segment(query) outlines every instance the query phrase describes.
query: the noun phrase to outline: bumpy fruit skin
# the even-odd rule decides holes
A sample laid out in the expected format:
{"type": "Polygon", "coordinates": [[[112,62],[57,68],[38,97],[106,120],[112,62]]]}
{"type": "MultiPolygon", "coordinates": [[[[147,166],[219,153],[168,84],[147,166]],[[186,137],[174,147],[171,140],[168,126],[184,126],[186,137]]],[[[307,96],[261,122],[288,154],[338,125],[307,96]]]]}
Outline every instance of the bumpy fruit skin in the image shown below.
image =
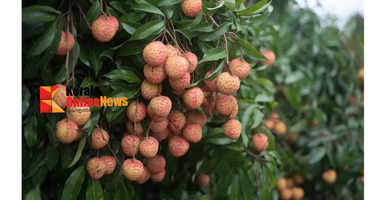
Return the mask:
{"type": "Polygon", "coordinates": [[[53,99],[61,108],[65,108],[66,106],[66,97],[67,99],[66,92],[66,86],[60,84],[55,86],[59,86],[58,87],[54,94],[53,95],[53,99]]]}
{"type": "Polygon", "coordinates": [[[277,180],[276,183],[276,187],[279,191],[283,190],[287,188],[287,182],[285,178],[281,178],[277,180]]]}
{"type": "Polygon", "coordinates": [[[284,189],[280,191],[280,198],[283,200],[288,200],[292,198],[293,192],[291,189],[284,189]]]}
{"type": "Polygon", "coordinates": [[[108,133],[104,130],[100,128],[95,128],[92,133],[91,136],[91,146],[92,148],[97,150],[102,148],[107,145],[107,144],[109,141],[109,137],[108,133]]]}
{"type": "Polygon", "coordinates": [[[139,137],[134,135],[125,135],[122,139],[121,143],[122,151],[128,156],[133,156],[138,152],[140,141],[139,137]]]}
{"type": "Polygon", "coordinates": [[[152,174],[155,174],[164,171],[166,166],[166,162],[165,158],[161,155],[156,155],[156,156],[150,159],[148,159],[147,163],[147,167],[152,174]]]}
{"type": "MultiPolygon", "coordinates": [[[[164,131],[166,129],[167,129],[169,122],[169,120],[168,119],[164,119],[166,120],[158,121],[159,122],[153,121],[151,123],[151,131],[154,133],[158,133],[164,131]]],[[[171,113],[170,114],[171,116],[171,113]]]]}
{"type": "Polygon", "coordinates": [[[165,176],[166,172],[164,169],[164,171],[154,174],[151,175],[151,180],[154,182],[159,182],[163,181],[163,180],[165,176]]]}
{"type": "Polygon", "coordinates": [[[223,129],[224,133],[228,138],[233,139],[238,139],[240,137],[242,129],[241,124],[238,120],[233,119],[229,119],[223,126],[223,129]]]}
{"type": "Polygon", "coordinates": [[[231,119],[235,118],[238,112],[238,104],[236,98],[230,95],[219,95],[216,100],[216,110],[223,116],[229,117],[231,119]]]}
{"type": "Polygon", "coordinates": [[[160,83],[167,78],[167,76],[165,72],[164,65],[154,67],[147,64],[144,67],[144,75],[147,81],[153,84],[158,84],[160,83]]]}
{"type": "Polygon", "coordinates": [[[304,191],[303,189],[299,187],[296,187],[292,189],[292,199],[297,200],[298,200],[302,199],[304,195],[304,191]]]}
{"type": "Polygon", "coordinates": [[[175,157],[180,157],[186,154],[188,151],[190,144],[183,138],[179,136],[174,136],[170,138],[169,141],[168,146],[169,144],[169,150],[171,154],[175,157]]]}
{"type": "Polygon", "coordinates": [[[122,171],[124,176],[128,179],[132,181],[136,181],[144,172],[144,166],[141,161],[134,159],[129,159],[125,160],[122,166],[122,171]]]}
{"type": "Polygon", "coordinates": [[[336,172],[336,171],[332,169],[325,171],[322,175],[323,180],[327,183],[329,184],[333,184],[336,180],[337,177],[336,172]]]}
{"type": "Polygon", "coordinates": [[[189,62],[190,63],[189,68],[189,72],[191,73],[195,71],[197,67],[198,63],[198,57],[193,53],[188,51],[183,54],[183,55],[189,62]]]}
{"type": "Polygon", "coordinates": [[[168,127],[173,133],[177,135],[180,134],[186,122],[186,118],[183,113],[177,110],[172,110],[168,117],[169,122],[168,127]]]}
{"type": "Polygon", "coordinates": [[[167,48],[162,42],[158,41],[153,41],[155,42],[151,42],[147,45],[145,47],[143,50],[143,57],[146,63],[154,67],[163,65],[166,61],[168,55],[167,54],[167,48]]]}
{"type": "Polygon", "coordinates": [[[197,110],[194,110],[187,113],[187,123],[191,124],[194,123],[198,124],[203,127],[206,124],[207,120],[206,116],[201,112],[197,110]]]}
{"type": "Polygon", "coordinates": [[[200,174],[198,177],[197,181],[200,187],[206,187],[208,186],[210,182],[210,178],[209,175],[205,174],[200,174]]]}
{"type": "Polygon", "coordinates": [[[148,167],[144,167],[144,171],[140,177],[136,180],[137,183],[142,184],[146,182],[150,179],[151,175],[150,171],[146,168],[148,167]]]}
{"type": "Polygon", "coordinates": [[[71,108],[67,108],[66,112],[67,114],[67,118],[71,120],[77,124],[79,126],[83,126],[89,119],[91,115],[91,112],[89,107],[69,107],[71,108]]]}
{"type": "Polygon", "coordinates": [[[167,75],[170,79],[177,79],[181,78],[187,73],[188,73],[190,63],[189,65],[189,63],[187,59],[181,56],[172,56],[167,58],[165,66],[165,70],[167,75]]]}
{"type": "Polygon", "coordinates": [[[287,128],[285,124],[286,123],[284,123],[280,121],[276,123],[274,128],[274,132],[278,135],[284,135],[286,132],[287,128]]]}
{"type": "Polygon", "coordinates": [[[182,91],[186,89],[184,88],[186,88],[189,83],[190,85],[190,73],[186,73],[184,76],[178,79],[169,79],[169,81],[171,88],[177,91],[182,91]]]}
{"type": "Polygon", "coordinates": [[[269,129],[271,130],[272,129],[275,127],[275,122],[272,120],[269,119],[265,121],[265,126],[269,129]]]}
{"type": "Polygon", "coordinates": [[[134,101],[128,106],[127,111],[127,116],[130,121],[135,122],[139,122],[143,120],[146,116],[146,108],[145,104],[140,102],[134,101]]]}
{"type": "Polygon", "coordinates": [[[161,141],[167,139],[170,133],[169,129],[167,127],[166,129],[160,132],[153,132],[152,136],[153,134],[153,138],[154,137],[159,141],[161,141]]]}
{"type": "Polygon", "coordinates": [[[56,137],[61,143],[66,144],[72,143],[73,141],[77,139],[79,134],[78,132],[78,128],[77,124],[65,118],[65,119],[60,120],[56,125],[56,137]]]}
{"type": "Polygon", "coordinates": [[[173,56],[177,56],[181,55],[181,52],[175,47],[172,45],[168,44],[166,45],[167,51],[168,58],[169,57],[173,56]]]}
{"type": "Polygon", "coordinates": [[[196,143],[200,141],[202,137],[202,127],[198,124],[186,124],[186,125],[183,130],[183,137],[188,141],[194,143],[196,143]]]}
{"type": "Polygon", "coordinates": [[[226,95],[231,95],[237,92],[237,91],[240,87],[240,80],[237,76],[233,76],[231,75],[227,72],[223,72],[218,76],[216,84],[217,86],[217,90],[222,93],[226,95]]]}
{"type": "Polygon", "coordinates": [[[149,137],[145,139],[140,143],[139,147],[139,151],[141,155],[147,158],[151,158],[155,157],[155,156],[158,152],[159,147],[159,143],[154,137],[150,136],[149,137]]]}
{"type": "Polygon", "coordinates": [[[101,161],[103,161],[105,165],[105,174],[112,174],[114,172],[116,165],[116,159],[112,156],[102,156],[100,157],[101,161]]]}
{"type": "Polygon", "coordinates": [[[109,16],[101,15],[93,22],[92,27],[91,26],[93,36],[97,41],[102,42],[107,42],[111,40],[115,35],[118,30],[119,24],[118,20],[113,16],[109,16]]]}
{"type": "Polygon", "coordinates": [[[166,96],[157,96],[159,97],[154,97],[150,102],[148,106],[149,112],[151,112],[152,116],[150,117],[162,117],[166,118],[169,114],[172,107],[172,103],[170,99],[166,96]]]}
{"type": "Polygon", "coordinates": [[[146,80],[144,80],[141,85],[141,93],[143,97],[144,98],[148,100],[149,100],[157,96],[160,96],[160,94],[162,90],[162,85],[160,84],[153,84],[149,82],[146,80]]]}
{"type": "Polygon", "coordinates": [[[258,152],[262,152],[266,150],[268,146],[268,138],[265,134],[261,133],[257,134],[255,134],[252,139],[252,144],[254,149],[258,152]]]}
{"type": "MultiPolygon", "coordinates": [[[[204,83],[206,87],[207,90],[213,92],[217,91],[217,87],[216,83],[217,81],[217,77],[213,78],[215,79],[209,80],[205,80],[204,83]]],[[[212,70],[208,71],[205,75],[204,78],[208,78],[209,76],[214,70],[212,70]]]]}
{"type": "Polygon", "coordinates": [[[204,91],[204,92],[205,97],[202,104],[202,108],[204,112],[208,115],[214,115],[216,112],[216,92],[208,92],[204,91]]]}
{"type": "Polygon", "coordinates": [[[203,102],[204,98],[204,94],[202,90],[198,87],[194,87],[190,89],[189,89],[184,93],[182,97],[185,107],[192,110],[192,109],[196,109],[200,108],[203,102]]]}
{"type": "Polygon", "coordinates": [[[267,58],[267,60],[263,62],[263,64],[268,66],[271,67],[272,67],[272,66],[275,61],[275,57],[276,59],[274,52],[270,50],[265,50],[260,52],[264,55],[263,56],[267,58]]]}
{"type": "Polygon", "coordinates": [[[129,120],[126,124],[127,128],[129,134],[140,136],[143,136],[144,131],[141,123],[135,123],[135,129],[134,127],[134,123],[130,121],[129,120]]]}
{"type": "Polygon", "coordinates": [[[58,48],[56,52],[56,55],[66,55],[67,53],[68,52],[72,50],[74,46],[75,42],[74,38],[72,34],[73,33],[67,32],[62,31],[61,33],[61,37],[58,48]]]}
{"type": "Polygon", "coordinates": [[[229,70],[230,70],[232,75],[239,77],[239,79],[243,80],[244,79],[248,76],[251,69],[251,67],[244,59],[236,58],[237,59],[233,59],[229,64],[229,70]]]}
{"type": "Polygon", "coordinates": [[[183,0],[181,7],[183,12],[185,16],[192,17],[198,16],[202,9],[202,0],[183,0]]]}
{"type": "Polygon", "coordinates": [[[96,157],[95,157],[91,159],[87,162],[87,170],[90,176],[94,179],[100,179],[105,173],[105,163],[100,159],[96,157]]]}

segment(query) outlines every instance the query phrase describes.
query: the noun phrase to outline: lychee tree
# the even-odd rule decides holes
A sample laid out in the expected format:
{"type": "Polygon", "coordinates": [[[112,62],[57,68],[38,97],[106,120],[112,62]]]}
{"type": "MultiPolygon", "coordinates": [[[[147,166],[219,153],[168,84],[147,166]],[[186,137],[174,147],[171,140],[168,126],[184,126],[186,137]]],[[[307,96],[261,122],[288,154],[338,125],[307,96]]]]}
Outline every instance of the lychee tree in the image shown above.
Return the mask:
{"type": "Polygon", "coordinates": [[[262,123],[276,105],[274,96],[276,89],[272,82],[260,72],[268,69],[264,64],[268,57],[260,52],[267,47],[253,42],[253,38],[264,32],[260,25],[272,27],[267,20],[272,10],[271,1],[245,1],[151,0],[126,1],[122,0],[41,0],[37,1],[23,1],[23,113],[23,198],[28,199],[235,199],[270,199],[280,161],[275,150],[275,141],[273,135],[262,123]],[[65,87],[96,87],[96,96],[128,97],[129,107],[90,108],[84,105],[80,108],[66,108],[66,114],[39,114],[39,86],[58,84],[60,88],[53,98],[53,102],[63,107],[62,103],[66,96],[65,87]]]}

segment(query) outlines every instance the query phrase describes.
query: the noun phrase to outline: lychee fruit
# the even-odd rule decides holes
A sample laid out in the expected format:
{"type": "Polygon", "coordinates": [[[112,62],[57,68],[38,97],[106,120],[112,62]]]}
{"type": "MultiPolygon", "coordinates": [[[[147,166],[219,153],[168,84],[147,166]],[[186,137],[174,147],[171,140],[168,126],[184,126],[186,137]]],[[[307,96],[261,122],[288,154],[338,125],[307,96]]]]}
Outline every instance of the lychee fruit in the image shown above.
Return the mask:
{"type": "Polygon", "coordinates": [[[92,158],[87,162],[87,170],[90,176],[94,179],[100,179],[105,173],[105,163],[100,159],[96,157],[92,158]]]}
{"type": "Polygon", "coordinates": [[[168,57],[166,61],[165,68],[166,74],[168,75],[169,79],[177,79],[182,78],[187,72],[188,74],[189,66],[190,65],[187,59],[181,56],[170,56],[172,57],[168,57]]]}
{"type": "Polygon", "coordinates": [[[269,119],[265,121],[265,126],[269,129],[271,130],[272,129],[275,127],[275,122],[273,120],[269,119]]]}
{"type": "Polygon", "coordinates": [[[329,184],[333,184],[336,180],[337,177],[336,172],[336,171],[332,169],[325,171],[322,175],[323,180],[327,183],[329,184]]]}
{"type": "Polygon", "coordinates": [[[169,146],[169,150],[171,154],[175,157],[180,157],[184,155],[188,152],[190,144],[183,138],[179,136],[172,136],[169,140],[168,144],[169,146]]]}
{"type": "Polygon", "coordinates": [[[168,44],[166,45],[167,51],[168,58],[169,57],[173,56],[177,56],[181,55],[181,53],[178,48],[177,48],[172,45],[168,44]]]}
{"type": "Polygon", "coordinates": [[[280,198],[283,200],[288,200],[292,198],[293,192],[291,189],[286,189],[288,188],[281,190],[280,193],[280,198]]]}
{"type": "MultiPolygon", "coordinates": [[[[206,86],[207,90],[213,92],[217,91],[217,87],[216,83],[217,81],[217,77],[213,78],[215,79],[209,80],[204,80],[205,88],[206,86]]],[[[208,71],[205,75],[204,78],[208,78],[210,75],[210,74],[214,72],[214,70],[212,70],[208,71]]]]}
{"type": "Polygon", "coordinates": [[[240,137],[242,129],[241,124],[238,120],[234,119],[230,119],[223,125],[223,129],[224,133],[228,138],[233,139],[238,139],[240,137]]]}
{"type": "Polygon", "coordinates": [[[163,181],[163,180],[165,176],[166,172],[164,169],[164,171],[154,174],[151,175],[151,180],[154,182],[159,182],[163,181]]]}
{"type": "Polygon", "coordinates": [[[123,164],[122,167],[122,171],[124,176],[128,179],[132,181],[136,181],[139,177],[141,177],[144,172],[144,166],[141,161],[134,159],[126,159],[123,164]]]}
{"type": "Polygon", "coordinates": [[[135,101],[128,106],[127,111],[127,116],[130,121],[135,122],[139,122],[143,120],[146,116],[146,107],[144,103],[135,101]]]}
{"type": "Polygon", "coordinates": [[[61,143],[66,144],[72,143],[73,141],[77,139],[79,134],[78,132],[78,128],[77,124],[72,121],[65,118],[56,123],[56,137],[61,143]]]}
{"type": "Polygon", "coordinates": [[[226,95],[231,95],[237,92],[240,87],[240,80],[237,76],[233,76],[231,75],[227,72],[222,72],[217,78],[217,83],[216,81],[217,89],[218,91],[226,95]]]}
{"type": "Polygon", "coordinates": [[[261,133],[253,135],[252,142],[253,148],[258,152],[262,152],[266,150],[268,146],[268,138],[265,134],[261,133]]]}
{"type": "Polygon", "coordinates": [[[190,85],[190,73],[186,73],[184,76],[178,79],[169,79],[169,81],[171,88],[177,91],[182,91],[186,89],[184,88],[186,88],[189,83],[190,85]]]}
{"type": "Polygon", "coordinates": [[[154,67],[147,64],[144,67],[144,75],[147,81],[153,84],[158,84],[160,83],[167,78],[167,76],[165,72],[164,65],[154,67]]]}
{"type": "Polygon", "coordinates": [[[150,179],[151,175],[150,171],[146,168],[148,167],[144,167],[144,171],[140,177],[136,180],[137,183],[142,184],[146,182],[150,179]]]}
{"type": "Polygon", "coordinates": [[[146,80],[144,80],[141,85],[141,93],[143,98],[149,100],[157,96],[161,96],[160,95],[162,91],[162,85],[160,84],[153,84],[149,82],[146,80]]]}
{"type": "Polygon", "coordinates": [[[210,92],[212,93],[204,92],[205,96],[205,97],[202,104],[202,108],[204,112],[208,115],[214,115],[216,112],[216,92],[210,92]]]}
{"type": "Polygon", "coordinates": [[[284,135],[286,132],[287,128],[285,124],[286,123],[284,123],[280,121],[276,123],[274,128],[274,132],[278,135],[284,135]]]}
{"type": "Polygon", "coordinates": [[[187,113],[187,123],[191,123],[190,124],[194,123],[198,124],[203,127],[206,124],[207,120],[206,116],[201,112],[197,110],[192,110],[187,113]]]}
{"type": "Polygon", "coordinates": [[[166,129],[160,132],[153,132],[152,136],[153,134],[153,138],[154,136],[159,142],[166,139],[167,139],[170,133],[169,129],[167,127],[166,129]]]}
{"type": "Polygon", "coordinates": [[[285,178],[281,178],[277,180],[276,183],[276,187],[279,191],[283,190],[287,188],[287,182],[285,178]]]}
{"type": "Polygon", "coordinates": [[[167,54],[167,48],[162,42],[158,41],[153,41],[155,42],[151,42],[147,45],[145,47],[143,50],[143,57],[146,63],[154,67],[164,65],[166,61],[168,55],[167,54]]]}
{"type": "Polygon", "coordinates": [[[199,142],[201,140],[202,136],[202,127],[198,124],[186,124],[186,125],[183,130],[183,137],[190,142],[195,143],[199,142]]]}
{"type": "Polygon", "coordinates": [[[156,155],[155,157],[148,159],[147,163],[147,167],[152,174],[155,174],[164,171],[166,166],[166,162],[165,158],[161,155],[156,155]]]}
{"type": "Polygon", "coordinates": [[[144,131],[141,123],[136,123],[129,121],[126,122],[127,129],[129,134],[140,136],[143,136],[144,131]]]}
{"type": "Polygon", "coordinates": [[[296,188],[292,188],[292,199],[297,200],[299,200],[303,198],[304,196],[304,191],[303,189],[299,187],[294,187],[296,188]]]}
{"type": "Polygon", "coordinates": [[[186,122],[186,118],[183,113],[177,110],[172,110],[174,111],[171,111],[168,117],[169,122],[168,127],[174,134],[180,134],[186,122]]]}
{"type": "Polygon", "coordinates": [[[100,128],[95,128],[92,133],[91,136],[91,146],[92,148],[97,150],[102,148],[107,145],[107,144],[109,141],[109,137],[108,133],[104,130],[100,128]]]}
{"type": "Polygon", "coordinates": [[[216,110],[223,116],[228,117],[231,119],[235,118],[238,112],[238,104],[236,98],[230,95],[219,95],[216,100],[216,110]]]}
{"type": "Polygon", "coordinates": [[[72,120],[74,122],[79,126],[83,126],[89,119],[91,115],[90,107],[70,107],[69,109],[68,107],[66,111],[68,119],[72,120]]]}
{"type": "Polygon", "coordinates": [[[56,55],[66,55],[67,53],[68,52],[72,50],[74,46],[75,42],[74,38],[72,33],[68,32],[61,31],[61,37],[58,48],[56,52],[56,55]]]}
{"type": "Polygon", "coordinates": [[[183,12],[185,16],[192,17],[198,16],[202,9],[202,0],[183,0],[181,7],[183,12]]]}
{"type": "Polygon", "coordinates": [[[101,161],[103,161],[105,165],[105,174],[112,174],[114,171],[116,167],[116,159],[112,156],[102,156],[100,157],[101,161]]]}
{"type": "Polygon", "coordinates": [[[140,138],[138,136],[132,135],[126,135],[122,138],[121,145],[122,151],[128,156],[135,156],[138,151],[140,142],[140,138]]]}
{"type": "Polygon", "coordinates": [[[194,87],[192,88],[187,90],[182,96],[183,102],[186,108],[191,109],[196,109],[200,108],[203,102],[204,98],[204,94],[202,90],[198,87],[194,87]]]}
{"type": "Polygon", "coordinates": [[[304,182],[304,177],[298,174],[296,175],[295,175],[293,179],[294,179],[294,183],[297,185],[303,184],[304,182]]]}
{"type": "MultiPolygon", "coordinates": [[[[155,133],[161,132],[165,130],[166,129],[167,129],[169,121],[168,119],[165,119],[161,121],[151,121],[151,131],[155,133]]],[[[171,113],[170,114],[171,116],[171,113]]]]}
{"type": "Polygon", "coordinates": [[[111,40],[115,35],[118,30],[119,24],[118,20],[113,16],[109,16],[101,15],[94,21],[91,28],[93,36],[97,41],[102,42],[107,42],[111,40]]]}
{"type": "Polygon", "coordinates": [[[270,50],[263,50],[265,51],[261,51],[261,52],[266,59],[267,57],[267,60],[263,62],[261,63],[270,67],[272,67],[272,66],[275,61],[275,57],[276,59],[274,52],[270,50]]]}
{"type": "Polygon", "coordinates": [[[172,103],[170,99],[166,96],[157,96],[159,97],[154,97],[150,102],[148,106],[148,108],[152,114],[153,117],[164,117],[164,118],[168,116],[170,112],[172,107],[172,103]]]}
{"type": "Polygon", "coordinates": [[[251,67],[245,60],[240,58],[235,58],[237,59],[233,59],[229,64],[229,69],[232,75],[236,76],[240,79],[242,80],[246,78],[248,76],[251,69],[251,67]]]}
{"type": "Polygon", "coordinates": [[[184,53],[183,56],[188,60],[190,65],[189,66],[189,72],[191,73],[195,71],[197,67],[198,63],[198,57],[193,53],[188,51],[184,53]]]}
{"type": "Polygon", "coordinates": [[[139,151],[141,155],[147,158],[153,158],[158,152],[159,147],[159,143],[154,137],[150,136],[147,138],[143,139],[139,146],[139,151]]]}
{"type": "Polygon", "coordinates": [[[279,116],[276,112],[272,112],[269,118],[270,120],[274,120],[275,121],[279,120],[279,116]]]}
{"type": "Polygon", "coordinates": [[[66,97],[67,99],[66,92],[66,86],[60,84],[55,86],[57,86],[57,89],[53,92],[52,96],[53,94],[53,101],[57,103],[61,108],[65,108],[66,106],[66,97]]]}
{"type": "Polygon", "coordinates": [[[209,175],[205,174],[200,174],[197,179],[197,181],[200,187],[206,187],[208,186],[210,182],[210,178],[209,175]]]}

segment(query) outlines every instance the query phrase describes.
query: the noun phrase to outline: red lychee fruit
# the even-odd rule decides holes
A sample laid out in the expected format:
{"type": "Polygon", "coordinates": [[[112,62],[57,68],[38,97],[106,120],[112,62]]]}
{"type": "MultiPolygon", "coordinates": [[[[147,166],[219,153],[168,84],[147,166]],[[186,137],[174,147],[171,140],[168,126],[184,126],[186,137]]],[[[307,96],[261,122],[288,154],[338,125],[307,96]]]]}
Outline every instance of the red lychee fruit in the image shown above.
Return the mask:
{"type": "Polygon", "coordinates": [[[52,93],[52,94],[54,102],[56,102],[61,108],[65,108],[66,106],[66,97],[67,99],[66,92],[66,86],[60,84],[55,86],[59,87],[52,93]]]}
{"type": "Polygon", "coordinates": [[[129,120],[133,122],[139,122],[143,120],[146,116],[146,107],[144,103],[135,101],[129,105],[127,109],[127,113],[126,113],[129,120]]]}
{"type": "Polygon", "coordinates": [[[148,106],[148,108],[150,111],[152,115],[153,116],[149,116],[153,119],[154,116],[159,118],[162,117],[166,118],[169,114],[171,110],[172,106],[172,103],[170,99],[166,96],[157,96],[159,97],[154,97],[150,102],[148,106]]]}
{"type": "Polygon", "coordinates": [[[240,137],[242,129],[241,124],[238,120],[233,119],[229,119],[223,126],[223,129],[224,133],[228,138],[233,139],[238,139],[240,137]]]}
{"type": "Polygon", "coordinates": [[[274,128],[274,132],[278,135],[284,135],[286,132],[287,128],[285,124],[282,122],[280,121],[276,123],[274,128]]]}
{"type": "Polygon", "coordinates": [[[160,96],[162,89],[162,85],[160,84],[153,84],[149,82],[146,80],[144,80],[141,85],[141,93],[143,97],[144,98],[148,100],[149,100],[157,96],[160,96]]]}
{"type": "Polygon", "coordinates": [[[144,166],[141,161],[134,159],[129,159],[125,160],[122,166],[122,171],[124,176],[128,179],[132,181],[136,181],[139,177],[141,177],[144,172],[144,166]]]}
{"type": "Polygon", "coordinates": [[[153,138],[154,136],[159,142],[166,139],[167,139],[170,133],[169,129],[167,127],[166,129],[160,132],[153,132],[152,136],[153,134],[153,138]]]}
{"type": "MultiPolygon", "coordinates": [[[[213,92],[217,91],[217,87],[216,83],[217,81],[217,77],[213,78],[215,79],[209,80],[204,80],[204,83],[207,90],[213,92]]],[[[214,70],[212,70],[208,71],[205,75],[204,78],[208,78],[210,75],[214,70]]]]}
{"type": "Polygon", "coordinates": [[[144,139],[140,144],[139,147],[139,151],[141,155],[147,158],[153,158],[158,152],[159,147],[159,143],[154,137],[150,136],[149,137],[144,139]]]}
{"type": "Polygon", "coordinates": [[[56,123],[56,137],[61,143],[66,144],[72,143],[73,141],[77,139],[79,134],[78,132],[78,128],[77,124],[70,120],[65,118],[56,123]]]}
{"type": "Polygon", "coordinates": [[[192,17],[198,16],[202,9],[202,0],[183,0],[181,7],[183,12],[185,16],[192,17]]]}
{"type": "Polygon", "coordinates": [[[168,57],[174,56],[178,56],[181,55],[181,52],[175,47],[172,45],[168,44],[166,45],[167,49],[167,53],[168,57]]]}
{"type": "Polygon", "coordinates": [[[287,182],[285,178],[281,178],[277,180],[276,183],[276,187],[279,191],[283,190],[287,188],[287,182]]]}
{"type": "Polygon", "coordinates": [[[209,175],[205,174],[200,174],[197,179],[197,181],[199,185],[199,187],[206,187],[208,186],[210,182],[210,178],[209,175]]]}
{"type": "Polygon", "coordinates": [[[333,184],[336,180],[337,177],[336,172],[336,171],[332,169],[328,169],[330,170],[325,171],[322,175],[323,180],[327,183],[329,184],[333,184]]]}
{"type": "Polygon", "coordinates": [[[219,95],[216,100],[216,110],[223,116],[228,117],[231,119],[235,118],[237,114],[238,110],[238,104],[236,98],[230,95],[219,95]]]}
{"type": "Polygon", "coordinates": [[[171,79],[177,79],[182,78],[187,72],[188,74],[189,66],[190,65],[187,59],[181,56],[170,56],[172,57],[168,57],[166,61],[165,68],[166,73],[170,80],[171,79]]]}
{"type": "Polygon", "coordinates": [[[100,179],[105,173],[105,163],[100,159],[96,157],[92,158],[87,162],[87,170],[90,176],[94,179],[100,179]]]}
{"type": "Polygon", "coordinates": [[[189,72],[191,73],[195,71],[197,67],[198,63],[198,57],[193,53],[188,51],[183,54],[183,55],[189,62],[190,63],[189,68],[189,72]]]}
{"type": "MultiPolygon", "coordinates": [[[[166,129],[167,129],[169,121],[168,119],[164,119],[166,120],[158,121],[151,121],[151,131],[154,133],[158,133],[164,131],[166,129]]],[[[171,116],[171,113],[170,114],[171,116]]]]}
{"type": "Polygon", "coordinates": [[[267,60],[263,62],[261,63],[270,67],[272,67],[272,66],[275,61],[275,57],[276,59],[274,52],[270,50],[263,50],[265,51],[261,51],[261,52],[266,59],[267,57],[267,60]]]}
{"type": "Polygon", "coordinates": [[[147,167],[152,174],[155,174],[164,171],[166,166],[166,162],[165,158],[161,155],[156,155],[156,156],[150,159],[148,159],[147,163],[147,167]]]}
{"type": "Polygon", "coordinates": [[[121,145],[122,151],[128,156],[134,156],[138,152],[140,141],[139,137],[134,135],[126,135],[122,138],[121,145]]]}
{"type": "Polygon", "coordinates": [[[173,133],[177,135],[180,134],[186,122],[186,118],[183,113],[177,110],[172,110],[174,111],[171,111],[168,117],[169,122],[168,127],[173,133]]]}
{"type": "Polygon", "coordinates": [[[177,91],[184,91],[188,84],[190,84],[190,73],[186,73],[184,76],[178,79],[169,79],[169,81],[171,88],[177,91]]]}
{"type": "Polygon", "coordinates": [[[169,146],[169,150],[171,154],[175,157],[180,157],[186,154],[189,148],[190,144],[183,138],[179,136],[172,136],[169,140],[168,144],[169,146]]]}
{"type": "Polygon", "coordinates": [[[74,38],[72,33],[68,32],[61,31],[61,37],[58,48],[56,52],[56,55],[65,55],[73,49],[75,42],[74,38]]]}
{"type": "Polygon", "coordinates": [[[304,191],[303,189],[299,187],[294,187],[296,188],[292,188],[292,199],[294,200],[298,200],[302,199],[304,195],[304,191]]]}
{"type": "Polygon", "coordinates": [[[186,125],[183,130],[183,137],[188,141],[194,143],[196,143],[200,141],[202,137],[202,127],[198,124],[186,124],[186,125]]]}
{"type": "Polygon", "coordinates": [[[116,167],[116,159],[112,156],[102,156],[101,155],[100,160],[104,162],[105,166],[105,174],[112,174],[114,171],[116,167]]]}
{"type": "Polygon", "coordinates": [[[207,120],[206,116],[201,112],[197,110],[192,110],[194,111],[189,111],[187,114],[187,123],[191,123],[190,124],[194,123],[198,124],[202,127],[206,124],[207,120]]]}
{"type": "Polygon", "coordinates": [[[160,83],[167,78],[167,76],[165,72],[164,65],[154,67],[147,64],[144,67],[144,75],[147,81],[153,84],[158,84],[160,83]]]}
{"type": "Polygon", "coordinates": [[[127,129],[129,134],[140,136],[143,136],[144,131],[141,123],[135,123],[135,128],[134,126],[134,122],[128,121],[126,123],[127,129]]]}
{"type": "Polygon", "coordinates": [[[154,174],[151,175],[151,180],[154,182],[159,182],[163,181],[163,180],[165,176],[166,172],[164,169],[164,171],[154,174]]]}
{"type": "Polygon", "coordinates": [[[146,63],[154,67],[164,65],[166,61],[167,57],[167,48],[162,42],[158,41],[153,41],[155,42],[151,42],[147,45],[145,47],[143,50],[143,57],[146,63]]]}
{"type": "Polygon", "coordinates": [[[258,152],[262,152],[266,150],[268,146],[268,138],[265,134],[261,133],[253,135],[252,142],[253,148],[258,152]]]}
{"type": "Polygon", "coordinates": [[[118,30],[119,26],[119,23],[117,19],[113,16],[109,16],[101,15],[93,22],[92,27],[91,26],[93,36],[97,41],[102,42],[107,42],[111,40],[115,35],[118,30]]]}
{"type": "Polygon", "coordinates": [[[204,94],[202,90],[198,87],[194,87],[190,89],[189,89],[184,93],[182,97],[184,105],[189,109],[196,109],[200,108],[203,102],[204,98],[204,94]]]}
{"type": "Polygon", "coordinates": [[[217,89],[218,91],[226,95],[231,95],[237,92],[240,87],[240,80],[237,76],[233,76],[227,72],[222,72],[217,78],[217,83],[216,81],[217,89]]]}
{"type": "Polygon", "coordinates": [[[280,198],[283,200],[288,200],[292,198],[293,193],[292,189],[286,189],[288,188],[281,190],[280,193],[280,198]]]}
{"type": "Polygon", "coordinates": [[[67,118],[74,122],[79,126],[83,126],[89,119],[91,115],[90,107],[69,107],[71,108],[67,108],[66,112],[67,114],[67,118]]]}
{"type": "Polygon", "coordinates": [[[109,137],[108,133],[104,130],[100,128],[95,128],[92,133],[91,136],[91,146],[92,148],[97,150],[102,148],[107,145],[107,144],[109,141],[109,137]]]}
{"type": "Polygon", "coordinates": [[[167,115],[166,117],[161,117],[154,114],[153,111],[152,111],[149,109],[147,109],[147,113],[150,118],[152,122],[159,122],[163,121],[167,119],[167,115]]]}
{"type": "Polygon", "coordinates": [[[232,75],[239,77],[239,79],[243,80],[244,79],[248,76],[251,69],[251,67],[245,60],[240,58],[235,58],[237,59],[233,59],[229,64],[229,69],[232,75]]]}
{"type": "Polygon", "coordinates": [[[270,130],[274,128],[275,124],[276,123],[272,120],[269,119],[265,121],[265,125],[269,130],[270,128],[270,130]]]}
{"type": "Polygon", "coordinates": [[[146,182],[150,179],[151,175],[150,171],[146,168],[148,167],[144,167],[144,171],[140,177],[136,180],[137,183],[142,184],[146,182]]]}

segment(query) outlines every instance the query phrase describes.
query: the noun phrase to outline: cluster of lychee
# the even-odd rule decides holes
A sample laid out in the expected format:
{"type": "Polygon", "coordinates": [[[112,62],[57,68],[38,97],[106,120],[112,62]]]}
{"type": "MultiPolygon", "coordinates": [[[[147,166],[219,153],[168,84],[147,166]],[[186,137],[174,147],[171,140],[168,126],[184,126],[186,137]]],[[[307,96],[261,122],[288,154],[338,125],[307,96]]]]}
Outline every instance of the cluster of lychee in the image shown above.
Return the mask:
{"type": "Polygon", "coordinates": [[[282,136],[280,135],[285,135],[287,132],[287,127],[284,122],[280,120],[279,116],[276,112],[272,112],[272,113],[265,122],[265,126],[269,129],[273,131],[276,134],[282,136]]]}
{"type": "Polygon", "coordinates": [[[276,188],[277,188],[279,194],[279,198],[283,200],[299,200],[303,198],[304,196],[304,191],[299,185],[303,184],[304,182],[304,177],[300,175],[296,175],[293,177],[285,178],[283,177],[277,180],[276,184],[276,188]]]}

